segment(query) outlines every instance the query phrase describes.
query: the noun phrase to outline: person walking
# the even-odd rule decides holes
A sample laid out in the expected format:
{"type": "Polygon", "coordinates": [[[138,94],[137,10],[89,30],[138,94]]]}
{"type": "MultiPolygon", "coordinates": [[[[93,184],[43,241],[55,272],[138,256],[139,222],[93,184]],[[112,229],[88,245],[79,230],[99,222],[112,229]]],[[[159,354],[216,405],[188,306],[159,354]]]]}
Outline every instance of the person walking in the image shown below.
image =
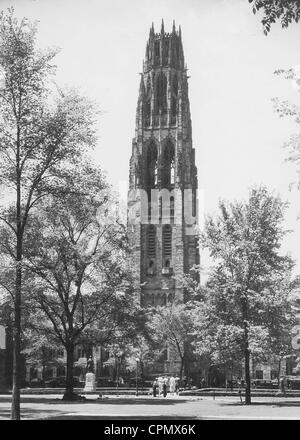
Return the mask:
{"type": "Polygon", "coordinates": [[[157,389],[158,385],[156,378],[153,382],[153,388],[152,386],[153,390],[153,397],[156,397],[157,393],[157,389]]]}
{"type": "Polygon", "coordinates": [[[165,379],[163,382],[163,397],[165,398],[167,395],[167,382],[165,379]]]}
{"type": "Polygon", "coordinates": [[[163,391],[163,378],[161,377],[158,378],[158,383],[159,397],[162,395],[163,391]]]}
{"type": "Polygon", "coordinates": [[[175,378],[172,376],[170,379],[170,394],[174,395],[175,391],[175,387],[176,383],[175,378]]]}
{"type": "Polygon", "coordinates": [[[280,376],[280,382],[279,380],[280,388],[281,393],[285,394],[285,380],[284,376],[280,376]]]}
{"type": "Polygon", "coordinates": [[[175,392],[178,397],[179,394],[179,385],[180,379],[177,375],[177,377],[175,377],[175,392]]]}

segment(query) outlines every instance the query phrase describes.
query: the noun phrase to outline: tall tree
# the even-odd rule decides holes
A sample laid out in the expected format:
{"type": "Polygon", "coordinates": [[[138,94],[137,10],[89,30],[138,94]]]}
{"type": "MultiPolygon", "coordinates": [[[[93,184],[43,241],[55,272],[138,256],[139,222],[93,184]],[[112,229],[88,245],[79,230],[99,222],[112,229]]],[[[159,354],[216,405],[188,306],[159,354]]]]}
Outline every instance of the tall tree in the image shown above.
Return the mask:
{"type": "Polygon", "coordinates": [[[70,164],[79,163],[82,151],[94,144],[94,132],[93,125],[94,113],[90,104],[74,92],[60,93],[51,99],[49,76],[54,72],[53,59],[58,51],[50,49],[43,52],[37,50],[35,45],[37,27],[26,19],[18,23],[11,8],[7,14],[0,13],[0,68],[1,72],[0,97],[1,116],[0,121],[0,182],[2,191],[6,191],[6,203],[10,203],[10,208],[2,207],[0,218],[12,235],[10,252],[14,261],[15,285],[13,293],[14,301],[14,357],[12,403],[11,418],[20,419],[20,345],[22,298],[22,266],[24,246],[24,237],[31,211],[46,194],[66,188],[63,182],[65,172],[70,164]]]}
{"type": "Polygon", "coordinates": [[[292,22],[298,23],[300,16],[300,0],[248,0],[252,5],[252,9],[254,14],[259,11],[263,11],[263,17],[261,21],[265,35],[269,33],[272,24],[273,24],[279,19],[283,28],[287,28],[292,22]]]}
{"type": "Polygon", "coordinates": [[[180,380],[182,381],[188,346],[192,342],[194,334],[194,320],[193,307],[188,302],[187,304],[175,302],[166,306],[158,307],[153,311],[152,317],[148,325],[152,332],[152,337],[156,344],[160,346],[161,350],[170,349],[172,355],[174,355],[180,359],[180,380]]]}
{"type": "Polygon", "coordinates": [[[125,263],[127,247],[124,226],[115,218],[109,216],[111,199],[107,185],[100,171],[86,163],[78,169],[78,173],[69,184],[73,191],[63,197],[48,197],[39,207],[39,211],[29,224],[26,239],[33,244],[24,255],[27,269],[34,275],[30,284],[30,298],[44,314],[46,319],[52,323],[52,332],[65,348],[67,355],[67,383],[64,398],[69,400],[77,397],[73,394],[73,378],[74,348],[84,330],[93,325],[106,329],[113,326],[120,318],[122,311],[130,301],[127,295],[129,276],[125,263]]]}
{"type": "MultiPolygon", "coordinates": [[[[202,239],[202,243],[209,251],[214,263],[208,282],[211,293],[210,299],[211,319],[218,324],[218,330],[222,325],[225,338],[234,339],[243,353],[245,369],[246,393],[246,404],[251,404],[250,359],[251,352],[255,353],[263,341],[267,338],[269,329],[264,320],[267,308],[266,291],[271,292],[274,286],[290,275],[293,262],[289,256],[281,256],[279,252],[282,240],[286,232],[283,228],[284,211],[285,205],[280,198],[271,195],[264,187],[251,189],[247,202],[220,203],[220,213],[216,218],[208,217],[202,239]]],[[[274,301],[273,306],[280,314],[280,305],[274,301]]]]}

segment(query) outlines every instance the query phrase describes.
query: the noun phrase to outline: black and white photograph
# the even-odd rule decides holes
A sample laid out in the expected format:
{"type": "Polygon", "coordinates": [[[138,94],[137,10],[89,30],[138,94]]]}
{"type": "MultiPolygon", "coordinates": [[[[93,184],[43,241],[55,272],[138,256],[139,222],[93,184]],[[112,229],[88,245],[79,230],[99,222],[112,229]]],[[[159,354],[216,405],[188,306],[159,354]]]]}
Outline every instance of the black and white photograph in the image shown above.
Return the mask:
{"type": "Polygon", "coordinates": [[[125,438],[167,436],[198,438],[205,423],[300,420],[300,0],[0,0],[0,421],[98,420],[100,436],[125,438]]]}

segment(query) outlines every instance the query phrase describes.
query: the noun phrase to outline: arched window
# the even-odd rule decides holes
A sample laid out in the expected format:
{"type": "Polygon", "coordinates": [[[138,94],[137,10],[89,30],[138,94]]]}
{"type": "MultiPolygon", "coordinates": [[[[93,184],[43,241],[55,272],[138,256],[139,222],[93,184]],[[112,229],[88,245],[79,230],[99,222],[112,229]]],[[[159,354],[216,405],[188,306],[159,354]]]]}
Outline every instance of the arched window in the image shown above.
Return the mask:
{"type": "Polygon", "coordinates": [[[176,73],[173,77],[172,86],[172,92],[173,96],[177,97],[178,93],[178,79],[176,73]]]}
{"type": "Polygon", "coordinates": [[[135,186],[139,185],[140,181],[140,177],[139,176],[140,172],[139,167],[136,163],[135,165],[135,173],[134,177],[135,181],[135,186]]]}
{"type": "Polygon", "coordinates": [[[171,102],[171,119],[172,117],[171,123],[174,124],[176,123],[177,104],[177,99],[173,96],[172,95],[171,102]]]}
{"type": "Polygon", "coordinates": [[[156,59],[160,57],[160,41],[155,41],[155,45],[154,49],[155,57],[156,59]]]}
{"type": "Polygon", "coordinates": [[[156,160],[154,167],[154,185],[156,186],[158,183],[158,167],[157,162],[156,160]]]}
{"type": "Polygon", "coordinates": [[[176,75],[174,75],[172,80],[171,105],[171,124],[175,124],[176,123],[177,107],[178,86],[178,80],[176,75]]]}
{"type": "Polygon", "coordinates": [[[165,39],[164,44],[163,62],[163,65],[166,65],[168,63],[169,55],[169,39],[167,39],[169,38],[165,39]]]}
{"type": "Polygon", "coordinates": [[[157,78],[156,81],[156,102],[155,113],[158,114],[160,113],[165,114],[167,111],[167,80],[166,76],[162,73],[160,73],[157,78]]]}
{"type": "Polygon", "coordinates": [[[168,141],[164,148],[163,154],[162,175],[162,186],[167,189],[169,186],[174,184],[175,174],[175,158],[174,147],[171,141],[168,141]]]}
{"type": "Polygon", "coordinates": [[[148,190],[154,188],[154,187],[157,183],[157,150],[156,146],[154,142],[151,142],[147,149],[146,170],[147,176],[146,181],[146,185],[148,190]]]}
{"type": "Polygon", "coordinates": [[[170,183],[173,184],[175,183],[175,167],[174,156],[171,160],[170,169],[170,183]]]}
{"type": "Polygon", "coordinates": [[[148,77],[146,91],[146,93],[144,101],[144,123],[146,127],[150,126],[151,114],[151,86],[150,77],[148,77]]]}
{"type": "Polygon", "coordinates": [[[174,197],[170,197],[170,222],[173,223],[174,223],[175,210],[174,197]]]}

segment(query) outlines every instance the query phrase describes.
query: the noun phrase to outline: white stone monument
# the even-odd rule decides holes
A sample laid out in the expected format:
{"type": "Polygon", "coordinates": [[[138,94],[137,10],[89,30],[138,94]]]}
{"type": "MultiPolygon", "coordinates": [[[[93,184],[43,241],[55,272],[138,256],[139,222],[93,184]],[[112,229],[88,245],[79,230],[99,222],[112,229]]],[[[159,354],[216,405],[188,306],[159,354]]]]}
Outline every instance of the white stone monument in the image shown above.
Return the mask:
{"type": "Polygon", "coordinates": [[[85,392],[95,391],[96,389],[95,377],[94,370],[94,363],[92,357],[88,357],[90,358],[87,361],[87,371],[85,381],[84,393],[85,392]]]}
{"type": "Polygon", "coordinates": [[[95,374],[91,372],[86,373],[85,384],[84,390],[85,392],[96,391],[95,374]]]}

